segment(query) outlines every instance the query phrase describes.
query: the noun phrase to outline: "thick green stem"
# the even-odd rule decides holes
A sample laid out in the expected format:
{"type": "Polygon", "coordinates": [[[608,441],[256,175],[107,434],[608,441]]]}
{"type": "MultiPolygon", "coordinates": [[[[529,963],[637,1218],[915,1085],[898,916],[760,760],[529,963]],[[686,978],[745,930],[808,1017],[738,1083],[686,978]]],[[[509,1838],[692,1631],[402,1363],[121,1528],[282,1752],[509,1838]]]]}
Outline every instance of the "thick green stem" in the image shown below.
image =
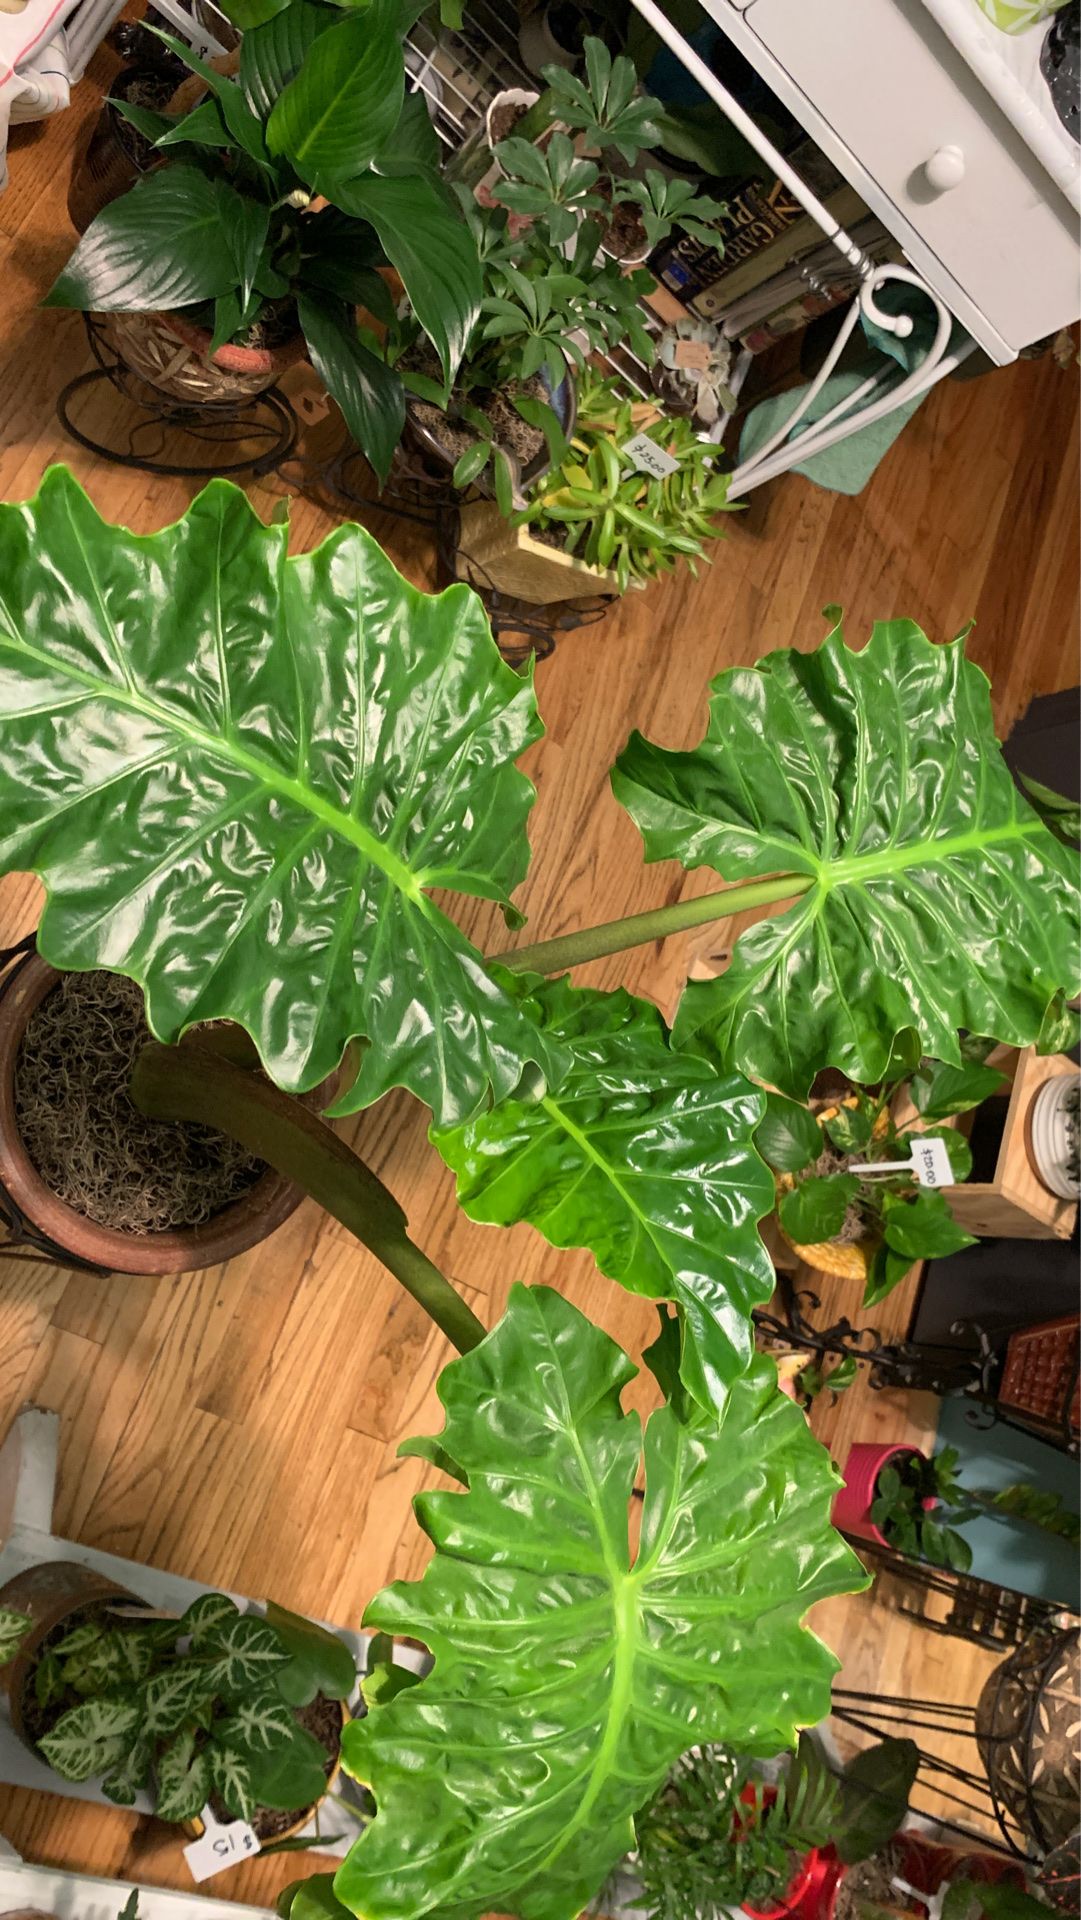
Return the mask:
{"type": "Polygon", "coordinates": [[[649,911],[494,956],[506,969],[552,974],[605,955],[645,944],[728,915],[804,894],[814,883],[813,876],[791,874],[731,887],[666,907],[649,911]]]}
{"type": "Polygon", "coordinates": [[[165,1046],[151,1042],[139,1054],[131,1084],[132,1097],[141,1111],[153,1118],[206,1124],[226,1133],[295,1182],[362,1241],[412,1295],[462,1354],[472,1349],[486,1336],[486,1329],[443,1274],[409,1238],[405,1214],[396,1199],[364,1162],[315,1114],[259,1076],[203,1045],[165,1046]]]}

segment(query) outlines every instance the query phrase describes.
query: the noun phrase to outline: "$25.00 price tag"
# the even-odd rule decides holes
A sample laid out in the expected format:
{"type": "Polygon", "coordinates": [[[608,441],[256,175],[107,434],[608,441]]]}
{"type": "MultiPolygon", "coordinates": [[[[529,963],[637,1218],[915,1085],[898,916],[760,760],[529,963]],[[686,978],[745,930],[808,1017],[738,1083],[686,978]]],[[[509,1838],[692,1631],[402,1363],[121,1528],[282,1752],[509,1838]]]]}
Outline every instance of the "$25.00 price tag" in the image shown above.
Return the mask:
{"type": "Polygon", "coordinates": [[[201,1816],[204,1826],[203,1834],[183,1849],[194,1881],[200,1883],[236,1864],[242,1859],[254,1856],[260,1849],[260,1842],[252,1827],[242,1820],[220,1824],[209,1807],[204,1807],[201,1816]]]}
{"type": "Polygon", "coordinates": [[[680,463],[646,433],[640,433],[624,443],[620,449],[621,455],[630,460],[636,469],[655,478],[662,479],[678,470],[680,463]]]}

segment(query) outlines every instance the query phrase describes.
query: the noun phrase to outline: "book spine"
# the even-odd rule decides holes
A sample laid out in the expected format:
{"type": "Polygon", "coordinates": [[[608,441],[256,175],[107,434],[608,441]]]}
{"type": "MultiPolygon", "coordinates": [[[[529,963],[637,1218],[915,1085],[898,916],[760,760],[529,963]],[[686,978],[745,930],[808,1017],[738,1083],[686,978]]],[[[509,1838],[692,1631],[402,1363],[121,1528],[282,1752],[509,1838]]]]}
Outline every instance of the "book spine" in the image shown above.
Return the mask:
{"type": "Polygon", "coordinates": [[[852,297],[854,281],[839,283],[833,288],[807,292],[782,307],[767,319],[749,328],[739,336],[740,344],[753,355],[757,355],[787,336],[802,329],[811,320],[829,311],[838,304],[852,297]]]}
{"type": "Polygon", "coordinates": [[[711,246],[686,234],[666,244],[652,260],[653,270],[663,284],[687,302],[720,282],[726,274],[781,236],[802,214],[803,209],[780,180],[769,183],[749,180],[727,203],[725,213],[715,223],[719,243],[711,246]]]}

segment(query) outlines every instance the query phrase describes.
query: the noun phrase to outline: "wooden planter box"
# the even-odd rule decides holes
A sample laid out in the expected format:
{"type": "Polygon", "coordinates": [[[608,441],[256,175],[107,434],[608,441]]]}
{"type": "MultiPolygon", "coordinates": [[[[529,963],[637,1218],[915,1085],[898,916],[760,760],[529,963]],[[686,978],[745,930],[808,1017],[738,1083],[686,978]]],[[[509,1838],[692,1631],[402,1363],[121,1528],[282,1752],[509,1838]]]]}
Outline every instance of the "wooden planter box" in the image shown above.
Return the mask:
{"type": "Polygon", "coordinates": [[[576,557],[534,539],[527,528],[510,525],[493,502],[481,501],[462,506],[456,569],[458,577],[479,588],[495,589],[507,596],[541,606],[564,601],[620,594],[616,574],[592,568],[576,557]]]}
{"type": "MultiPolygon", "coordinates": [[[[997,1047],[987,1062],[1011,1078],[1005,1125],[992,1180],[982,1182],[971,1180],[942,1190],[957,1222],[977,1236],[1029,1239],[1069,1238],[1077,1218],[1078,1203],[1052,1194],[1039,1180],[1028,1152],[1029,1117],[1035,1097],[1049,1078],[1077,1071],[1072,1061],[1061,1055],[1038,1056],[1034,1050],[997,1047]]],[[[905,1097],[894,1113],[895,1124],[937,1133],[943,1125],[960,1125],[967,1134],[975,1117],[968,1113],[946,1122],[924,1123],[905,1097]]]]}

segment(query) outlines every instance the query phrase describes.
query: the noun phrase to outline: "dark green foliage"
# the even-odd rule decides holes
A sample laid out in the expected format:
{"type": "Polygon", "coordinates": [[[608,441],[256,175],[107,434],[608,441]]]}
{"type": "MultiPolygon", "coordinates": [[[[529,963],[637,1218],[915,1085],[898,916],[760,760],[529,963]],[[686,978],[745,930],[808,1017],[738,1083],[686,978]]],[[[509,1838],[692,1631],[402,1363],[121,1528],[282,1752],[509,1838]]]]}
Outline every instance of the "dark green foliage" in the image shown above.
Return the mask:
{"type": "Polygon", "coordinates": [[[907,1454],[892,1461],[879,1473],[869,1517],[897,1551],[965,1572],[971,1565],[971,1548],[957,1529],[981,1514],[1000,1519],[1019,1519],[1076,1545],[1081,1539],[1081,1518],[1065,1507],[1059,1496],[1022,1482],[994,1491],[964,1489],[957,1475],[959,1455],[955,1448],[945,1447],[931,1461],[918,1454],[907,1454]]]}
{"type": "Polygon", "coordinates": [[[120,1805],[131,1805],[142,1788],[152,1789],[159,1818],[176,1823],[193,1818],[215,1792],[231,1815],[248,1820],[256,1806],[304,1807],[323,1792],[325,1749],[297,1725],[292,1708],[322,1693],[342,1700],[352,1692],[353,1660],[338,1638],[314,1623],[275,1608],[276,1624],[241,1612],[226,1595],[202,1595],[179,1620],[129,1618],[104,1609],[49,1648],[35,1670],[36,1699],[49,1717],[48,1731],[37,1741],[41,1752],[61,1778],[78,1781],[101,1775],[103,1792],[120,1805]]]}
{"type": "Polygon", "coordinates": [[[404,388],[373,331],[358,327],[353,307],[359,301],[385,319],[386,291],[373,269],[391,262],[402,276],[418,323],[432,341],[449,382],[476,317],[482,292],[475,242],[460,212],[438,182],[438,147],[422,102],[406,95],[402,35],[408,23],[397,0],[344,11],[309,0],[237,0],[245,29],[238,78],[223,78],[171,35],[160,36],[206,83],[210,94],[183,117],[152,116],[126,110],[166,160],[96,216],[47,297],[47,304],[105,311],[184,310],[211,329],[213,348],[247,338],[269,303],[293,303],[315,368],[340,407],[349,430],[381,478],[386,478],[404,419],[404,388]],[[327,196],[332,209],[311,210],[317,196],[327,196]]]}

